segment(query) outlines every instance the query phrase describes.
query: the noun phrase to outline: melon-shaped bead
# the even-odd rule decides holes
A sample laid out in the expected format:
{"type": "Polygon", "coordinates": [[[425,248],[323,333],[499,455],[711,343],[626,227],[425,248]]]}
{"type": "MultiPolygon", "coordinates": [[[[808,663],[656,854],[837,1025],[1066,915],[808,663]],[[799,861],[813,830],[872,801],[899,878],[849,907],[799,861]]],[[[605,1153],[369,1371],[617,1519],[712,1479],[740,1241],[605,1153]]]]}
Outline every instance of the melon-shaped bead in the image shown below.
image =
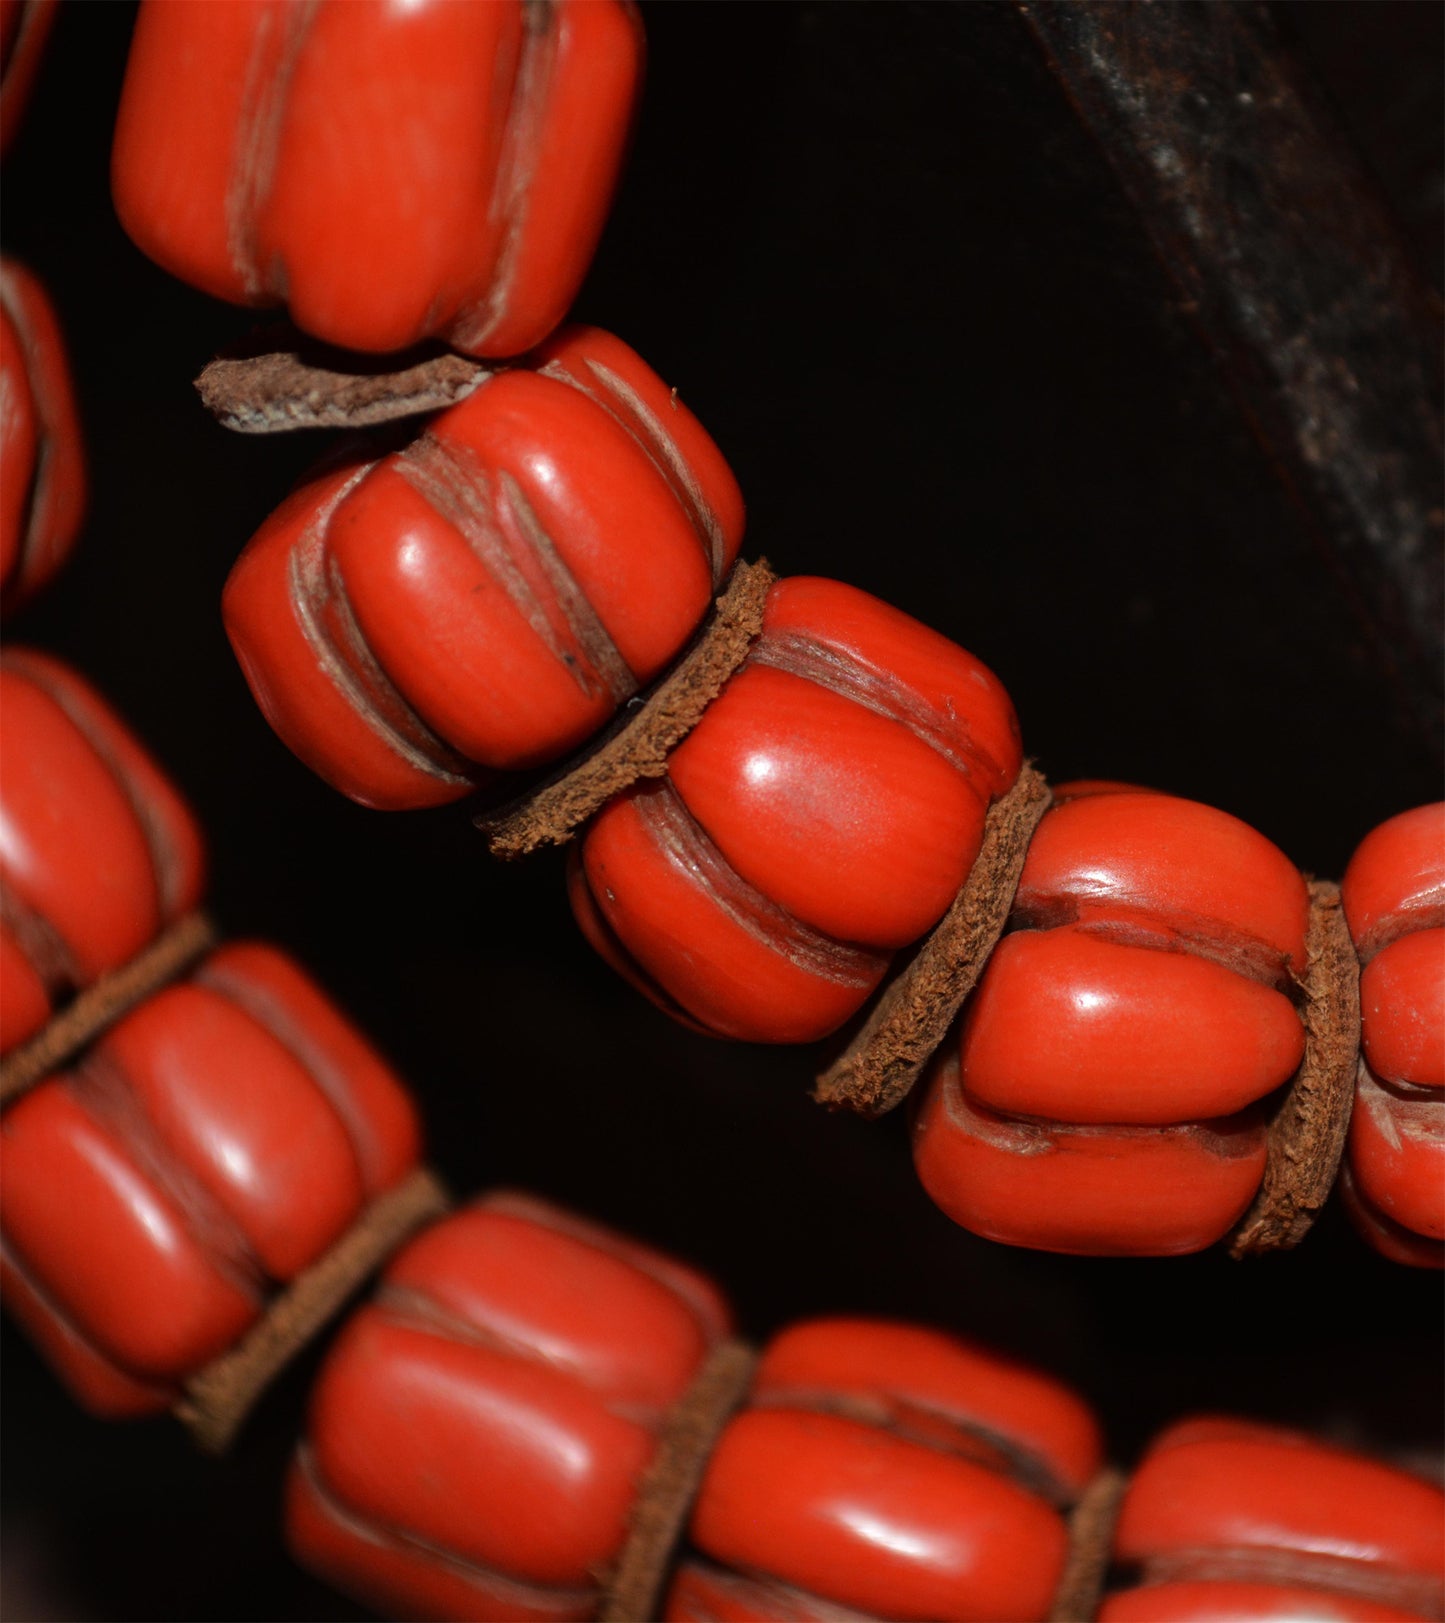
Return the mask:
{"type": "Polygon", "coordinates": [[[286,501],[254,537],[232,572],[222,600],[227,629],[257,701],[284,741],[327,780],[362,803],[385,808],[422,806],[459,798],[489,774],[542,767],[585,741],[676,655],[700,621],[740,545],[744,515],[735,480],[702,429],[636,355],[603,332],[578,328],[438,416],[402,450],[324,470],[286,501]]]}
{"type": "Polygon", "coordinates": [[[232,0],[226,5],[178,6],[150,0],[138,18],[117,123],[111,175],[117,212],[135,242],[166,269],[215,296],[250,305],[286,304],[293,321],[317,338],[354,349],[390,352],[435,337],[472,354],[509,357],[535,346],[560,322],[585,274],[615,187],[640,81],[644,45],[636,12],[621,0],[559,0],[542,7],[511,0],[476,6],[429,0],[398,6],[378,0],[325,0],[302,8],[280,0],[232,0]]]}
{"type": "Polygon", "coordinates": [[[391,1612],[454,1618],[571,1618],[594,1614],[600,1573],[620,1552],[639,1483],[669,1413],[728,1326],[727,1307],[707,1281],[672,1260],[532,1200],[493,1196],[431,1228],[392,1259],[375,1302],[355,1315],[328,1357],[312,1399],[308,1437],[293,1471],[288,1498],[288,1537],[299,1559],[348,1592],[391,1612]]]}
{"type": "Polygon", "coordinates": [[[807,1041],[826,1034],[857,1010],[881,978],[889,953],[929,930],[948,907],[977,859],[990,802],[1014,782],[1022,760],[1011,702],[995,679],[973,656],[886,605],[840,583],[805,577],[776,583],[768,595],[762,633],[746,660],[670,759],[668,781],[632,790],[603,809],[585,834],[573,884],[574,911],[604,956],[705,1029],[753,1041],[807,1041]]]}
{"type": "Polygon", "coordinates": [[[102,1413],[166,1406],[180,1382],[227,1348],[257,1319],[273,1292],[327,1253],[374,1198],[395,1186],[418,1163],[419,1129],[413,1106],[396,1078],[296,965],[272,948],[241,944],[214,953],[190,978],[153,996],[112,1028],[71,1073],[49,1079],[14,1106],[0,1125],[0,1219],[9,1271],[22,1285],[12,1305],[57,1362],[82,1402],[102,1413]],[[126,1398],[136,1387],[150,1394],[146,1404],[126,1398]]]}
{"type": "Polygon", "coordinates": [[[205,876],[202,836],[192,813],[154,761],[100,696],[74,672],[54,659],[27,650],[9,649],[0,663],[0,890],[6,919],[0,929],[0,995],[4,1049],[32,1034],[62,997],[123,966],[199,901],[205,876]]]}
{"type": "Polygon", "coordinates": [[[999,1241],[1076,1253],[1166,1255],[1195,1251],[1223,1237],[1247,1208],[1263,1174],[1267,1147],[1262,1104],[1296,1074],[1306,1050],[1297,989],[1305,968],[1310,896],[1302,876],[1268,840],[1236,819],[1206,806],[1126,785],[1087,780],[1065,787],[1030,842],[1006,934],[991,956],[960,1021],[955,1057],[935,1060],[914,1126],[915,1164],[932,1197],[958,1222],[999,1241]]]}
{"type": "Polygon", "coordinates": [[[0,516],[0,605],[8,612],[26,600],[56,573],[71,552],[83,519],[88,485],[79,421],[65,348],[56,314],[39,279],[14,260],[0,262],[0,516]]]}
{"type": "MultiPolygon", "coordinates": [[[[1298,1616],[1267,1603],[1253,1613],[1238,1612],[1228,1590],[1235,1584],[1293,1585],[1326,1592],[1309,1617],[1437,1617],[1445,1594],[1445,1496],[1434,1484],[1302,1435],[1252,1422],[1207,1418],[1179,1422],[1157,1438],[1130,1483],[1115,1530],[1115,1561],[1138,1570],[1143,1583],[1223,1585],[1216,1610],[1205,1612],[1203,1596],[1182,1596],[1179,1617],[1298,1616]],[[1340,1595],[1343,1607],[1331,1612],[1325,1596],[1340,1595]],[[1374,1601],[1381,1611],[1348,1607],[1374,1601]]],[[[1102,1614],[1115,1618],[1175,1617],[1173,1610],[1147,1611],[1142,1600],[1102,1614]]]]}
{"type": "Polygon", "coordinates": [[[915,1327],[863,1320],[822,1320],[789,1329],[762,1355],[749,1408],[729,1422],[713,1454],[692,1512],[691,1541],[712,1566],[691,1566],[674,1589],[667,1616],[694,1617],[708,1594],[719,1596],[719,1615],[832,1619],[859,1614],[897,1619],[1006,1619],[1047,1617],[1063,1564],[1068,1539],[1060,1510],[1099,1462],[1099,1436],[1084,1406],[1058,1384],[968,1343],[915,1327]]]}

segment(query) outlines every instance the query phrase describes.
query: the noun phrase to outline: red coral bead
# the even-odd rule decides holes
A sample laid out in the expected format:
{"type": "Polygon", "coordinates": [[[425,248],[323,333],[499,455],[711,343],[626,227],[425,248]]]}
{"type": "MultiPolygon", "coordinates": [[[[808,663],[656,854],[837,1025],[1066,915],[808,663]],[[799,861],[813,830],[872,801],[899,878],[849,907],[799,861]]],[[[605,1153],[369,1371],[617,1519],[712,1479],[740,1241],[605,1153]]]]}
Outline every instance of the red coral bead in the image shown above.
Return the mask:
{"type": "Polygon", "coordinates": [[[1205,1248],[1228,1234],[1247,1208],[1264,1175],[1268,1134],[1263,1113],[1257,1107],[1230,1118],[1157,1127],[1081,1125],[1010,1118],[972,1102],[960,1082],[958,1050],[950,1043],[932,1061],[912,1127],[915,1171],[930,1197],[952,1220],[980,1235],[1006,1244],[1080,1255],[1129,1256],[1185,1255],[1205,1248]]]}
{"type": "Polygon", "coordinates": [[[361,350],[396,350],[434,336],[476,355],[513,356],[539,343],[561,320],[585,274],[615,187],[640,80],[644,44],[636,12],[617,0],[559,0],[542,8],[511,0],[485,5],[328,0],[302,8],[281,0],[236,0],[224,5],[181,6],[151,1],[139,15],[117,121],[111,176],[117,212],[134,241],[165,268],[213,295],[247,305],[286,304],[295,323],[322,340],[361,350]]]}
{"type": "Polygon", "coordinates": [[[1142,1568],[1145,1580],[1294,1583],[1398,1605],[1405,1616],[1434,1616],[1445,1597],[1445,1493],[1418,1478],[1294,1433],[1250,1422],[1208,1418],[1178,1423],[1159,1437],[1135,1474],[1122,1505],[1115,1538],[1116,1559],[1142,1568]]]}
{"type": "Polygon", "coordinates": [[[306,1268],[340,1238],[368,1201],[396,1184],[418,1162],[419,1128],[408,1096],[373,1051],[292,962],[268,947],[240,944],[215,953],[188,981],[158,994],[120,1021],[71,1074],[44,1082],[9,1111],[0,1127],[0,1209],[8,1276],[21,1286],[12,1305],[58,1363],[81,1401],[101,1413],[165,1407],[178,1383],[231,1344],[258,1316],[272,1290],[306,1268]]]}
{"type": "Polygon", "coordinates": [[[1025,862],[1007,934],[991,957],[961,1021],[958,1062],[936,1061],[914,1128],[914,1159],[925,1188],[956,1221],[1005,1243],[1092,1254],[1173,1255],[1202,1248],[1226,1234],[1246,1208],[1263,1172],[1266,1150],[1263,1116],[1255,1106],[1292,1077],[1304,1054],[1304,1029],[1286,990],[1305,969],[1308,893],[1301,875],[1268,840],[1235,819],[1206,806],[1120,785],[1085,782],[1042,818],[1025,862]]]}
{"type": "Polygon", "coordinates": [[[479,774],[538,768],[582,743],[679,651],[703,616],[742,539],[743,509],[736,482],[706,432],[628,347],[595,329],[575,329],[438,417],[402,451],[324,471],[291,496],[254,537],[232,572],[222,601],[228,632],[261,708],[286,743],[328,781],[365,804],[393,808],[438,804],[467,794],[479,774]]]}
{"type": "MultiPolygon", "coordinates": [[[[831,1616],[808,1608],[811,1599],[884,1618],[995,1619],[1046,1617],[1063,1562],[1067,1535],[1056,1503],[1098,1462],[1099,1438],[1082,1404],[1058,1385],[968,1344],[915,1327],[844,1319],[803,1325],[787,1332],[761,1359],[749,1409],[731,1421],[718,1442],[694,1507],[690,1537],[703,1554],[769,1586],[779,1584],[803,1597],[778,1616],[831,1616]]],[[[708,1570],[693,1568],[668,1606],[668,1616],[688,1616],[708,1570]]],[[[733,1591],[738,1616],[748,1616],[750,1601],[733,1591]]]]}
{"type": "Polygon", "coordinates": [[[6,917],[0,937],[0,1004],[4,1004],[4,1048],[11,1047],[43,1024],[53,1000],[121,966],[200,900],[204,877],[203,838],[190,810],[129,730],[91,687],[61,663],[31,651],[8,650],[0,664],[0,888],[6,917]]]}
{"type": "Polygon", "coordinates": [[[56,315],[41,283],[26,269],[8,258],[0,264],[0,461],[0,599],[7,613],[28,598],[55,574],[70,553],[84,517],[87,483],[78,416],[63,339],[56,315]]]}
{"type": "Polygon", "coordinates": [[[307,1443],[291,1476],[287,1532],[298,1558],[335,1584],[391,1612],[456,1618],[585,1617],[597,1607],[597,1576],[620,1551],[637,1488],[665,1419],[728,1324],[727,1307],[708,1282],[672,1260],[531,1200],[506,1195],[486,1199],[415,1239],[389,1266],[376,1301],[353,1318],[328,1358],[313,1395],[307,1443]]]}
{"type": "Polygon", "coordinates": [[[594,945],[662,1002],[717,1033],[759,1041],[807,1041],[830,1032],[857,1009],[879,982],[891,951],[930,929],[951,902],[977,856],[988,806],[1017,776],[1021,752],[1013,709],[998,681],[971,655],[885,604],[841,583],[800,577],[779,583],[769,592],[763,631],[748,659],[669,761],[669,780],[621,795],[600,813],[586,833],[573,881],[574,910],[594,945]]]}

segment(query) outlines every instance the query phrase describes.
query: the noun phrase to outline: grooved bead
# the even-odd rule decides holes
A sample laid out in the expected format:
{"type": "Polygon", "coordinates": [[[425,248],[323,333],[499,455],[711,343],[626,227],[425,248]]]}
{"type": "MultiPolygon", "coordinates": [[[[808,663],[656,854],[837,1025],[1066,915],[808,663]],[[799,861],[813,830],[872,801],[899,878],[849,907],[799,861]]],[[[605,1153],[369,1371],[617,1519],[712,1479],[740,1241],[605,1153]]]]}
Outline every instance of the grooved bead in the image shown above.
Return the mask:
{"type": "Polygon", "coordinates": [[[0,661],[0,887],[6,915],[0,926],[0,1045],[7,1051],[42,1027],[56,1000],[121,967],[199,902],[205,877],[202,837],[193,815],[146,751],[90,685],[58,661],[31,651],[11,648],[0,661]]]}
{"type": "Polygon", "coordinates": [[[0,1224],[4,1237],[6,1298],[85,1405],[102,1414],[164,1408],[179,1384],[229,1347],[259,1317],[272,1293],[326,1253],[374,1198],[392,1188],[418,1163],[419,1128],[411,1101],[375,1053],[293,962],[270,947],[240,943],[213,954],[188,980],[158,993],[116,1025],[70,1073],[48,1079],[7,1112],[0,1126],[0,1224]]]}
{"type": "Polygon", "coordinates": [[[298,1558],[337,1586],[388,1612],[451,1618],[591,1617],[599,1601],[598,1576],[620,1553],[638,1486],[669,1413],[729,1325],[728,1309],[709,1282],[668,1258],[526,1197],[497,1194],[438,1224],[397,1254],[374,1302],[355,1315],[331,1351],[312,1396],[308,1436],[288,1489],[288,1538],[298,1558]]]}
{"type": "Polygon", "coordinates": [[[1368,834],[1350,860],[1341,887],[1347,921],[1363,966],[1361,978],[1362,1055],[1348,1145],[1346,1203],[1361,1232],[1374,1247],[1394,1260],[1418,1266],[1445,1267],[1445,1052],[1445,804],[1433,804],[1397,815],[1368,834]]]}
{"type": "Polygon", "coordinates": [[[618,0],[554,0],[544,7],[506,0],[480,6],[425,0],[399,7],[374,0],[233,0],[193,7],[150,0],[138,18],[117,123],[111,175],[117,212],[135,242],[166,269],[214,296],[250,306],[285,303],[296,325],[320,339],[354,349],[392,352],[433,337],[478,355],[513,356],[541,342],[561,320],[585,274],[616,184],[641,75],[644,43],[636,12],[618,0]]]}
{"type": "MultiPolygon", "coordinates": [[[[1114,1541],[1115,1561],[1141,1570],[1143,1582],[1176,1583],[1203,1591],[1221,1585],[1218,1610],[1205,1612],[1196,1596],[1179,1597],[1193,1609],[1148,1609],[1149,1587],[1131,1592],[1138,1600],[1112,1599],[1101,1615],[1106,1619],[1244,1616],[1230,1591],[1238,1585],[1297,1585],[1326,1592],[1314,1617],[1434,1617],[1445,1596],[1445,1493],[1413,1476],[1290,1431],[1246,1421],[1210,1417],[1179,1422],[1159,1436],[1135,1473],[1122,1504],[1114,1541]],[[1359,1610],[1361,1598],[1386,1604],[1396,1610],[1359,1610]],[[1334,1593],[1343,1596],[1338,1613],[1322,1609],[1334,1593]]],[[[1263,1602],[1258,1617],[1288,1615],[1263,1602]]]]}
{"type": "Polygon", "coordinates": [[[826,1034],[857,1010],[877,985],[893,951],[930,929],[952,901],[977,857],[989,804],[1016,778],[1022,760],[1013,708],[997,680],[967,652],[878,600],[838,582],[802,577],[778,583],[769,593],[762,635],[744,664],[670,759],[667,781],[637,786],[602,809],[584,836],[572,880],[574,912],[597,949],[659,1002],[713,1033],[754,1041],[809,1041],[826,1034]]]}
{"type": "Polygon", "coordinates": [[[744,1570],[739,1578],[690,1563],[675,1584],[665,1616],[688,1618],[707,1592],[727,1596],[721,1616],[835,1617],[833,1608],[893,1619],[1007,1619],[1047,1617],[1064,1560],[1066,1535],[1061,1512],[1039,1491],[1063,1465],[1070,1488],[1091,1474],[1099,1459],[1099,1437],[1084,1406],[1056,1383],[965,1343],[917,1327],[842,1319],[801,1325],[785,1333],[762,1357],[750,1407],[730,1422],[718,1443],[694,1508],[691,1540],[709,1560],[744,1570]],[[770,1600],[780,1603],[773,1613],[757,1609],[770,1600]]]}
{"type": "Polygon", "coordinates": [[[227,629],[260,707],[287,745],[334,786],[366,804],[390,810],[458,799],[491,774],[543,767],[581,744],[676,656],[703,617],[740,544],[744,514],[736,481],[703,429],[649,368],[621,342],[595,329],[572,329],[439,416],[401,450],[323,470],[284,502],[251,541],[232,571],[222,602],[227,629]]]}
{"type": "Polygon", "coordinates": [[[1262,1102],[1294,1074],[1304,1055],[1304,1028],[1286,991],[1304,970],[1309,897],[1302,877],[1270,842],[1224,812],[1169,796],[1097,782],[1062,788],[1029,847],[1010,922],[963,1014],[956,1054],[936,1057],[914,1125],[914,1155],[920,1178],[935,1201],[962,1225],[1006,1243],[1085,1254],[1170,1255],[1198,1250],[1225,1236],[1245,1210],[1263,1177],[1267,1145],[1262,1102]]]}
{"type": "Polygon", "coordinates": [[[0,260],[0,390],[5,408],[0,413],[0,603],[7,613],[28,599],[56,573],[71,552],[83,519],[88,488],[79,421],[65,348],[56,314],[40,281],[15,260],[0,260]]]}

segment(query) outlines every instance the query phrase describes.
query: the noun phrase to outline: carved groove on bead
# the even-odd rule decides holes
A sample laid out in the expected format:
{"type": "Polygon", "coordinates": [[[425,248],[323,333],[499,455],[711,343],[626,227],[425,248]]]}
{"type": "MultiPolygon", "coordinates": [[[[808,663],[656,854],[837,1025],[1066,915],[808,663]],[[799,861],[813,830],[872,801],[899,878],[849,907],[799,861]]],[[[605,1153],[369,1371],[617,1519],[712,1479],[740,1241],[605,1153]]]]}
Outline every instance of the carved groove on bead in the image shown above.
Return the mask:
{"type": "Polygon", "coordinates": [[[587,819],[635,782],[665,775],[668,754],[682,742],[728,679],[748,657],[762,629],[765,599],[775,579],[765,560],[754,564],[738,563],[725,593],[716,601],[712,615],[666,676],[580,758],[575,758],[522,799],[478,817],[475,822],[487,837],[490,854],[505,860],[525,855],[547,844],[566,844],[587,819]]]}

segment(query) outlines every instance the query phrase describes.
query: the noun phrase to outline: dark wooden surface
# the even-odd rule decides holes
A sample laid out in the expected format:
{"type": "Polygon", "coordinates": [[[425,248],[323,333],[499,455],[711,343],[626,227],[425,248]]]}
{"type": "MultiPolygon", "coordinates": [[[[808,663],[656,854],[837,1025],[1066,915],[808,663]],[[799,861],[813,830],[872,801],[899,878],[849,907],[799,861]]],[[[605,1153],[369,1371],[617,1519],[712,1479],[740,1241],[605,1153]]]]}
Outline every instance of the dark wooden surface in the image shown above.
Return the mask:
{"type": "MultiPolygon", "coordinates": [[[[650,8],[651,75],[633,162],[578,313],[624,335],[683,393],[733,460],[751,504],[749,548],[789,572],[833,573],[896,602],[987,659],[1014,693],[1028,743],[1051,776],[1123,776],[1216,803],[1255,823],[1307,869],[1334,875],[1375,821],[1439,793],[1438,774],[1295,503],[1284,491],[1101,149],[1087,137],[1011,5],[685,5],[650,8]]],[[[751,1335],[816,1311],[889,1312],[979,1335],[1053,1367],[1089,1392],[1126,1459],[1163,1420],[1194,1407],[1241,1409],[1424,1457],[1441,1438],[1439,1282],[1377,1262],[1331,1214],[1296,1257],[1246,1268],[1220,1254],[1173,1262],[1081,1262],[1009,1251],[964,1235],[932,1208],[913,1180],[902,1123],[829,1118],[806,1098],[813,1055],[709,1043],[671,1026],[595,963],[569,922],[557,859],[496,866],[461,810],[387,817],[349,806],[298,766],[261,723],[225,644],[216,604],[231,559],[320,446],[237,439],[205,420],[189,381],[251,319],[180,288],[129,247],[108,210],[107,151],[129,20],[124,6],[64,7],[31,117],[5,173],[4,241],[50,281],[74,344],[95,475],[95,507],[73,567],[12,631],[77,663],[114,697],[194,797],[214,839],[214,913],[233,932],[270,936],[298,953],[374,1033],[421,1093],[442,1173],[461,1191],[503,1181],[532,1189],[686,1254],[724,1280],[751,1335]]],[[[292,1569],[276,1537],[277,1488],[308,1372],[285,1381],[226,1464],[197,1459],[177,1426],[106,1427],[78,1415],[18,1335],[5,1331],[0,1524],[6,1618],[343,1618],[361,1614],[292,1569]]],[[[1381,106],[1438,150],[1439,10],[1362,4],[1301,28],[1321,60],[1379,64],[1348,106],[1406,211],[1438,209],[1438,189],[1417,196],[1381,106]]]]}
{"type": "Polygon", "coordinates": [[[1392,671],[1429,747],[1439,751],[1439,707],[1445,668],[1445,501],[1441,500],[1440,311],[1419,280],[1403,235],[1375,182],[1267,8],[1251,0],[1127,0],[1091,5],[1068,0],[1019,0],[1019,8],[1087,132],[1107,155],[1186,311],[1216,358],[1242,412],[1353,595],[1379,661],[1392,671]]]}

